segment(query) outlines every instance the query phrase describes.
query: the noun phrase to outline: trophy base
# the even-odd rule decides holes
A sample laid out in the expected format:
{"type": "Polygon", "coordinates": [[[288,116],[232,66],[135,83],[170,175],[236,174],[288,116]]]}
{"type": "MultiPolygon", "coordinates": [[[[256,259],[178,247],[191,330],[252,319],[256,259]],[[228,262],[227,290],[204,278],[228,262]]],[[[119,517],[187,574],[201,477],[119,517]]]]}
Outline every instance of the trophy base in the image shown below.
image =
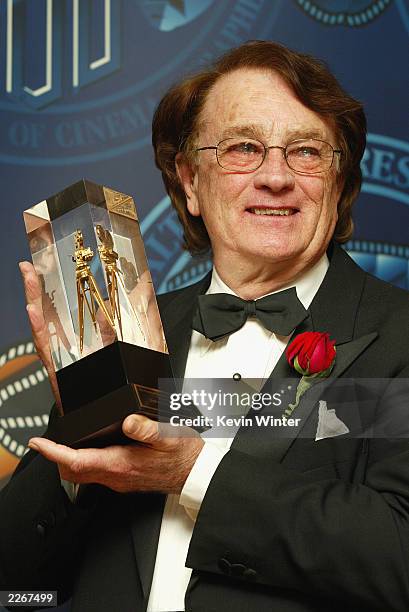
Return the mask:
{"type": "Polygon", "coordinates": [[[140,413],[159,421],[159,411],[162,419],[168,405],[168,394],[158,390],[159,379],[172,379],[169,355],[119,341],[57,372],[57,380],[65,413],[51,421],[45,436],[56,442],[76,448],[93,446],[101,447],[113,444],[129,443],[130,441],[122,432],[122,422],[129,414],[140,413]]]}
{"type": "Polygon", "coordinates": [[[45,436],[58,443],[67,445],[76,448],[91,446],[96,447],[101,447],[113,444],[129,443],[130,441],[122,432],[122,422],[128,415],[136,413],[144,414],[150,418],[156,420],[159,409],[147,408],[140,400],[140,395],[137,385],[127,385],[108,394],[102,398],[87,404],[78,409],[58,417],[51,423],[45,436]]]}

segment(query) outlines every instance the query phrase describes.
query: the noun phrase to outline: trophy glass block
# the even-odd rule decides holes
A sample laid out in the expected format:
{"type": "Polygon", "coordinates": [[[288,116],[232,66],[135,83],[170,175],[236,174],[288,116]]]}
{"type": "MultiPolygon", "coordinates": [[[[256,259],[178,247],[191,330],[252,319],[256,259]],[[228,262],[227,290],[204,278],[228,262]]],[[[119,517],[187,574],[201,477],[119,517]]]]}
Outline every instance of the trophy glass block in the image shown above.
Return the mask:
{"type": "Polygon", "coordinates": [[[74,446],[103,444],[120,441],[121,422],[129,414],[139,411],[155,419],[159,402],[158,378],[172,378],[168,351],[134,204],[132,197],[82,179],[24,212],[24,219],[34,266],[41,282],[43,312],[49,331],[51,352],[62,402],[63,415],[51,421],[46,437],[74,446]]]}

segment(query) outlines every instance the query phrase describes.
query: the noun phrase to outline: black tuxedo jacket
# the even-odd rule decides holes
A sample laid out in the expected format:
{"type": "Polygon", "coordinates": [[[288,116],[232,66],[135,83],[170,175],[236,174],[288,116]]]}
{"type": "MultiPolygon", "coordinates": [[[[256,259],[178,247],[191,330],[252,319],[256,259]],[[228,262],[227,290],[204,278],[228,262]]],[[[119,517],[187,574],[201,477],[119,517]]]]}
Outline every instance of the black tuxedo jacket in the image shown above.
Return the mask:
{"type": "MultiPolygon", "coordinates": [[[[366,425],[362,429],[364,437],[338,436],[315,441],[318,396],[312,401],[302,401],[295,415],[303,419],[303,433],[275,437],[267,427],[255,434],[242,427],[211,481],[196,521],[186,563],[194,571],[184,600],[188,612],[250,612],[405,611],[409,610],[409,440],[405,438],[368,438],[366,425]]],[[[56,466],[30,450],[0,497],[0,589],[58,589],[60,601],[72,596],[72,612],[144,612],[148,600],[165,497],[160,494],[119,494],[98,485],[87,486],[75,504],[71,504],[61,486],[56,466]]],[[[332,377],[388,379],[398,377],[409,378],[409,294],[365,274],[338,245],[333,245],[329,270],[310,308],[309,317],[294,333],[310,330],[328,331],[337,344],[337,358],[332,377]]],[[[176,376],[183,376],[191,333],[191,322],[197,295],[207,290],[209,276],[194,286],[159,297],[159,305],[176,376]]],[[[282,356],[270,379],[296,377],[282,356]]],[[[341,416],[351,430],[357,420],[355,410],[349,402],[341,416]]],[[[385,403],[378,401],[375,408],[382,416],[385,403]]]]}

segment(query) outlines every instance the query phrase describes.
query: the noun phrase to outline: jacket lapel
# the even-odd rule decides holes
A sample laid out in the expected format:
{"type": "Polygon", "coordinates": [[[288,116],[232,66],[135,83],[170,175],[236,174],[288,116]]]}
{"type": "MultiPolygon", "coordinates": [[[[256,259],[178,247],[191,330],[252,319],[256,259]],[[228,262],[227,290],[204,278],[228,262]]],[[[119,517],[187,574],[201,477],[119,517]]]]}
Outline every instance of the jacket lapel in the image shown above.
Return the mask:
{"type": "MultiPolygon", "coordinates": [[[[272,438],[268,427],[257,428],[257,435],[254,434],[254,427],[244,427],[240,429],[232,445],[232,449],[266,458],[277,462],[281,462],[297,437],[301,433],[323,392],[328,390],[329,386],[342,374],[377,337],[377,332],[373,332],[337,347],[336,363],[330,377],[323,379],[312,386],[302,397],[292,417],[301,419],[299,427],[288,427],[277,430],[277,436],[272,438]]],[[[272,396],[283,384],[283,380],[272,378],[266,384],[262,392],[268,391],[272,396]],[[275,380],[280,381],[278,386],[275,380]],[[266,386],[270,383],[270,389],[266,386]]],[[[291,384],[295,395],[295,390],[301,376],[296,377],[291,379],[287,378],[284,385],[291,384]]],[[[279,417],[284,411],[286,405],[282,405],[279,414],[273,415],[279,417]]]]}
{"type": "Polygon", "coordinates": [[[330,378],[336,378],[342,375],[345,371],[378,336],[378,332],[375,331],[360,337],[352,341],[336,346],[337,351],[335,364],[330,378]]]}
{"type": "MultiPolygon", "coordinates": [[[[343,374],[347,369],[374,340],[379,335],[375,332],[354,339],[354,328],[365,279],[365,274],[352,260],[338,244],[334,243],[329,248],[330,267],[309,309],[309,317],[295,331],[292,337],[307,331],[317,331],[328,332],[331,338],[336,340],[337,353],[335,365],[327,384],[343,374]]],[[[281,461],[302,429],[316,405],[322,391],[322,386],[318,383],[308,390],[301,399],[294,416],[301,419],[301,427],[291,427],[283,428],[282,435],[272,438],[266,427],[257,429],[264,430],[264,434],[254,436],[254,429],[244,427],[240,429],[232,445],[234,449],[247,453],[271,458],[277,462],[281,461]]],[[[301,376],[289,366],[284,352],[262,390],[275,393],[277,385],[282,386],[281,381],[291,382],[294,392],[301,376]]]]}

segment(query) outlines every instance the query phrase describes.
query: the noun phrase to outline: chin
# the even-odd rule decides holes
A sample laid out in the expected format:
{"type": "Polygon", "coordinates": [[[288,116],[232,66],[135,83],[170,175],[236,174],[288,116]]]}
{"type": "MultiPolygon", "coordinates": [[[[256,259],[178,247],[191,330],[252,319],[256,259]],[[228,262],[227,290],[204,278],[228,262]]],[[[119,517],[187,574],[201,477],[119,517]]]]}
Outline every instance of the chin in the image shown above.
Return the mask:
{"type": "Polygon", "coordinates": [[[271,262],[274,261],[280,262],[295,258],[303,252],[303,249],[298,246],[296,248],[292,248],[287,244],[277,243],[259,244],[252,249],[248,249],[248,255],[271,262]]]}

